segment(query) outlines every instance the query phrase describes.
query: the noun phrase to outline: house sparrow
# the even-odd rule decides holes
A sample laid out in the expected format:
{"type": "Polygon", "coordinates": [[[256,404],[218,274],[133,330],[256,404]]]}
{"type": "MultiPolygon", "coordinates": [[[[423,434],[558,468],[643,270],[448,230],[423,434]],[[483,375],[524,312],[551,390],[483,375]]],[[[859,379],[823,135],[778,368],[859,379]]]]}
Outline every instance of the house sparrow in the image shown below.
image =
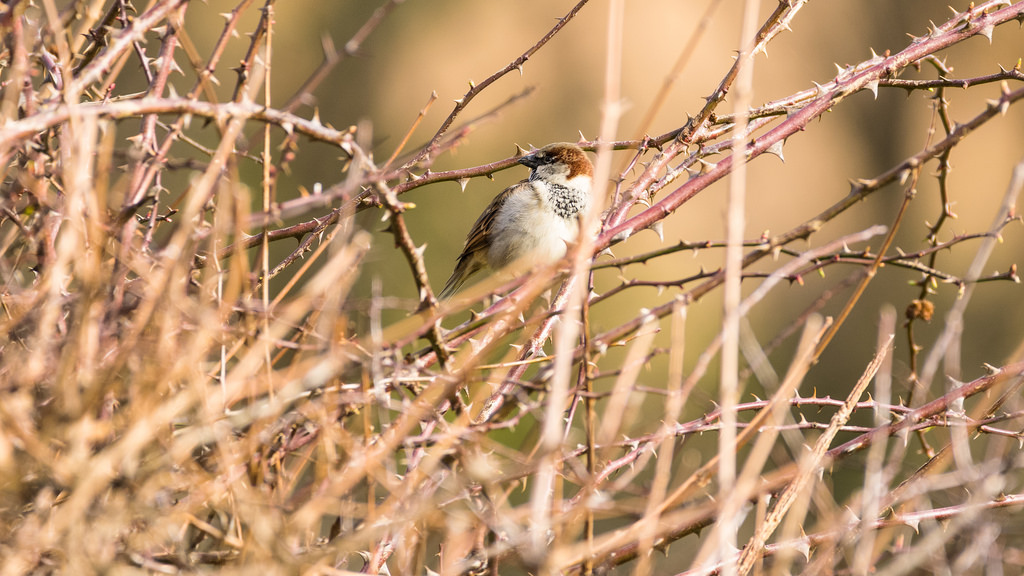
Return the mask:
{"type": "Polygon", "coordinates": [[[577,145],[555,142],[521,158],[518,162],[532,169],[529,178],[506,189],[494,198],[470,230],[453,272],[439,296],[442,300],[448,298],[461,288],[468,278],[486,266],[495,271],[520,271],[536,265],[554,262],[565,255],[568,244],[575,241],[579,232],[579,220],[589,207],[594,165],[577,145]]]}

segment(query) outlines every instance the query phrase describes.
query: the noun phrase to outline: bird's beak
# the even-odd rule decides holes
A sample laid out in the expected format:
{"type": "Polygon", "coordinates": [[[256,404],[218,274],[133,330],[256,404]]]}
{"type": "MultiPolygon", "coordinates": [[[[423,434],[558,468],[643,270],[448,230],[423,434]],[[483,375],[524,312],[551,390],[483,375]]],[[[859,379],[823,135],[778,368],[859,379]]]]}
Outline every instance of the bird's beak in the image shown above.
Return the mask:
{"type": "Polygon", "coordinates": [[[520,158],[518,161],[519,164],[526,166],[532,169],[536,169],[540,164],[539,160],[535,151],[534,153],[528,154],[520,158]]]}

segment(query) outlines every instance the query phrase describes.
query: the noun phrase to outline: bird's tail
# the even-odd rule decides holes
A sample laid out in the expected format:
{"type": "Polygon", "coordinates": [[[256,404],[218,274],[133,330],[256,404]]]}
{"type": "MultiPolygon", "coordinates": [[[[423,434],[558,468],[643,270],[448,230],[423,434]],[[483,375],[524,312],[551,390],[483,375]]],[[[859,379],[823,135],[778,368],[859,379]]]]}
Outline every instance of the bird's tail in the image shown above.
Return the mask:
{"type": "Polygon", "coordinates": [[[469,278],[482,267],[479,265],[473,267],[467,259],[460,259],[457,264],[455,270],[447,281],[444,287],[438,295],[438,300],[445,300],[451,298],[465,283],[469,278]]]}

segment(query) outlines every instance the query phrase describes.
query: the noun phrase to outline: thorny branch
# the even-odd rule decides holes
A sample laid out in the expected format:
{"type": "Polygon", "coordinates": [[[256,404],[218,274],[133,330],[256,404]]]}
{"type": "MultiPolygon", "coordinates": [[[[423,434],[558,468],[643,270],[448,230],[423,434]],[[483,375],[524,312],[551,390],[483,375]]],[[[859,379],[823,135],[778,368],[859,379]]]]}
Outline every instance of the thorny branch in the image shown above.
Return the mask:
{"type": "MultiPolygon", "coordinates": [[[[653,280],[636,277],[637,265],[669,266],[672,254],[722,249],[721,241],[677,241],[642,254],[596,260],[590,271],[614,280],[587,298],[582,343],[560,359],[580,367],[574,397],[586,400],[589,423],[609,414],[619,441],[581,442],[581,415],[549,391],[555,357],[544,349],[574,286],[564,281],[545,304],[542,294],[563,271],[555,265],[501,285],[484,282],[449,302],[437,303],[404,193],[440,182],[465,183],[514,166],[519,155],[476,166],[432,172],[433,161],[531,93],[529,88],[473,119],[463,116],[474,99],[542,50],[589,4],[578,1],[541,39],[496,73],[468,90],[423,146],[401,155],[427,114],[423,111],[380,166],[370,161],[358,128],[338,129],[299,110],[343,59],[353,57],[403,0],[384,0],[340,50],[324,37],[321,63],[280,107],[271,106],[269,81],[256,73],[274,35],[274,0],[265,0],[252,30],[245,30],[254,1],[239,0],[207,55],[200,54],[186,28],[187,0],[154,0],[141,14],[126,0],[44,6],[48,26],[36,31],[17,0],[0,10],[6,58],[2,73],[0,257],[4,341],[0,344],[0,496],[18,503],[1,511],[0,563],[6,571],[45,570],[54,565],[102,565],[102,569],[192,570],[213,565],[350,569],[350,553],[374,572],[498,573],[516,562],[527,572],[595,572],[619,566],[712,524],[723,507],[709,487],[717,459],[690,447],[722,427],[721,415],[701,388],[722,340],[719,334],[684,359],[685,310],[720,288],[721,270],[685,270],[653,280]],[[369,249],[369,234],[355,230],[355,213],[380,210],[412,276],[416,301],[399,300],[391,289],[366,301],[351,296],[369,249]],[[299,198],[274,201],[278,173],[291,167],[305,139],[341,152],[348,171],[339,181],[299,198]],[[550,519],[554,552],[539,565],[522,552],[536,539],[520,494],[543,466],[556,471],[550,519]],[[234,145],[246,127],[283,132],[280,154],[251,155],[234,145]],[[620,348],[645,367],[671,362],[672,389],[642,381],[617,361],[620,348]],[[558,416],[564,442],[541,463],[533,434],[547,411],[558,416]],[[253,215],[238,177],[238,164],[261,162],[264,205],[253,215]],[[246,32],[229,102],[217,101],[223,58],[240,32],[246,32]],[[641,422],[645,398],[676,403],[660,423],[641,422]],[[141,65],[145,91],[127,95],[116,84],[131,65],[141,65]],[[207,149],[197,143],[190,121],[199,116],[222,136],[207,149]],[[171,92],[182,53],[196,78],[189,91],[171,92]],[[505,295],[450,331],[441,325],[494,294],[505,295]],[[166,173],[187,166],[196,178],[170,198],[166,173]],[[129,121],[141,123],[127,147],[108,127],[129,121]],[[287,237],[298,246],[271,264],[269,246],[287,237]],[[670,345],[655,344],[665,317],[674,324],[670,345]],[[270,298],[269,281],[288,271],[288,283],[270,298]],[[602,326],[596,316],[611,308],[627,312],[602,326]],[[668,292],[669,301],[648,300],[639,287],[668,292]],[[123,184],[109,178],[117,162],[128,162],[123,184]],[[622,529],[600,530],[602,513],[622,529]],[[199,158],[176,156],[179,141],[199,158]],[[258,246],[264,260],[254,265],[248,249],[258,246]],[[156,38],[156,60],[147,57],[147,41],[156,38]],[[258,305],[251,298],[254,284],[265,290],[258,305]],[[651,503],[650,474],[660,497],[651,503]],[[262,88],[264,106],[249,101],[262,88]]],[[[896,269],[918,274],[906,325],[911,385],[922,373],[918,356],[928,344],[913,328],[936,315],[942,282],[961,290],[1019,281],[1016,262],[1001,272],[954,272],[937,255],[992,243],[1021,219],[1010,204],[988,232],[948,232],[956,190],[949,176],[954,148],[1024,99],[1020,64],[981,76],[957,79],[937,53],[1024,16],[1024,3],[990,0],[957,13],[902,49],[839,69],[834,79],[749,110],[743,157],[731,156],[735,116],[721,111],[742,63],[727,71],[696,115],[654,137],[581,145],[631,151],[594,248],[598,254],[649,228],[662,237],[661,221],[736,168],[767,152],[781,157],[785,140],[815,132],[812,121],[864,90],[934,91],[933,124],[920,151],[871,179],[855,180],[847,196],[788,230],[746,242],[744,319],[773,287],[854,265],[856,270],[794,314],[764,347],[750,329],[750,369],[768,395],[736,406],[743,446],[764,442],[777,458],[740,484],[735,498],[762,508],[750,527],[758,536],[742,554],[744,569],[797,548],[830,571],[843,564],[823,551],[888,529],[940,520],[963,526],[990,509],[1020,507],[1019,459],[1000,445],[1022,440],[1019,396],[1024,366],[1015,358],[966,383],[953,382],[925,403],[919,394],[894,400],[880,383],[894,375],[879,353],[844,401],[813,393],[815,352],[843,322],[815,319],[832,302],[851,312],[871,277],[896,269]],[[877,477],[842,476],[863,490],[882,487],[863,519],[840,518],[841,530],[815,529],[806,519],[811,495],[867,459],[877,477]],[[810,248],[798,247],[884,188],[899,183],[905,199],[880,249],[863,244],[884,231],[878,226],[810,248]],[[938,164],[939,206],[920,249],[890,249],[929,160],[938,164]],[[995,83],[1000,93],[965,123],[952,120],[949,88],[974,89],[995,83]],[[813,327],[784,378],[774,374],[772,354],[804,325],[813,327]],[[939,509],[921,498],[973,492],[979,496],[939,509]],[[897,77],[908,68],[932,70],[937,78],[908,80],[897,77]],[[981,440],[995,457],[975,463],[971,447],[981,440]],[[813,460],[800,461],[811,436],[818,438],[813,460]],[[907,450],[909,433],[917,433],[923,456],[907,450]],[[1005,483],[1007,496],[992,490],[992,479],[1005,483]]],[[[755,55],[792,24],[807,0],[781,1],[747,44],[755,55]]],[[[853,511],[863,495],[828,494],[853,511]]],[[[829,519],[827,506],[814,501],[814,514],[829,519]]],[[[883,540],[872,550],[896,551],[883,540]]]]}

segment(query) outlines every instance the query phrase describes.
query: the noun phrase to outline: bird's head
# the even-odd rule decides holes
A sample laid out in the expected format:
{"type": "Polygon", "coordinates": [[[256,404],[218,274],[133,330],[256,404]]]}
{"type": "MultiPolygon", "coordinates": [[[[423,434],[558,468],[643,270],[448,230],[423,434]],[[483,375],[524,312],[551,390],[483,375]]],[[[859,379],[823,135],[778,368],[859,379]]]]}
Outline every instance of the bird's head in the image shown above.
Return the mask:
{"type": "Polygon", "coordinates": [[[554,143],[539,149],[519,159],[519,163],[531,168],[530,180],[542,179],[565,185],[589,183],[593,176],[593,165],[582,149],[574,144],[568,143],[554,143]]]}

